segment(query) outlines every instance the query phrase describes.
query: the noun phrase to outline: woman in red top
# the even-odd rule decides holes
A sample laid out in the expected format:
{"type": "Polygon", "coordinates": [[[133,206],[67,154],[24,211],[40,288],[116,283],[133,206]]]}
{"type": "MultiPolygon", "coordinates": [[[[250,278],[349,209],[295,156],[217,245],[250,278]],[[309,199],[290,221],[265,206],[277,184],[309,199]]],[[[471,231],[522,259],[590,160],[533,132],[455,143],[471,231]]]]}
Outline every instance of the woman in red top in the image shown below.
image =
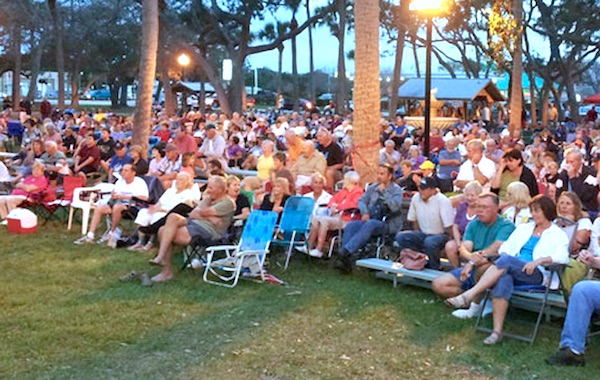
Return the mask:
{"type": "Polygon", "coordinates": [[[48,187],[48,180],[44,175],[44,164],[40,161],[35,161],[32,167],[32,175],[27,177],[16,185],[15,188],[10,195],[0,196],[0,217],[3,221],[2,224],[6,224],[7,215],[29,197],[42,192],[48,187]]]}
{"type": "MultiPolygon", "coordinates": [[[[352,220],[352,215],[349,211],[358,207],[358,202],[364,191],[359,184],[360,178],[357,172],[351,171],[344,174],[344,188],[335,194],[329,201],[328,206],[330,212],[330,216],[313,216],[311,223],[311,227],[309,237],[309,252],[303,252],[315,257],[323,257],[323,248],[329,230],[336,230],[344,228],[347,223],[352,220]]],[[[300,252],[304,251],[305,247],[297,247],[300,252]]]]}

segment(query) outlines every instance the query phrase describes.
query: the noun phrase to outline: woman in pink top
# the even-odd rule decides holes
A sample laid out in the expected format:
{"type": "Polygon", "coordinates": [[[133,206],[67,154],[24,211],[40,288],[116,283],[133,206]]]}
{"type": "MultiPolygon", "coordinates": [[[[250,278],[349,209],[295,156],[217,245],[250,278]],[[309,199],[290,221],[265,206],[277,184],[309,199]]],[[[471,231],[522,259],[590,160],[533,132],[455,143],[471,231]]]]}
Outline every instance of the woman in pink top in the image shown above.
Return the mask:
{"type": "Polygon", "coordinates": [[[307,253],[311,256],[319,258],[323,256],[323,247],[325,243],[328,231],[344,228],[347,223],[352,220],[352,214],[346,211],[358,208],[358,202],[364,191],[359,184],[360,178],[357,172],[351,171],[344,174],[344,188],[332,196],[328,204],[329,216],[322,215],[312,217],[311,226],[309,237],[309,251],[305,252],[305,247],[297,247],[299,251],[307,253]]]}
{"type": "Polygon", "coordinates": [[[0,196],[0,217],[3,221],[2,224],[6,224],[6,218],[9,213],[29,197],[42,192],[48,187],[48,180],[44,175],[44,164],[40,161],[35,161],[32,167],[32,175],[27,177],[16,185],[15,188],[10,195],[0,196]]]}

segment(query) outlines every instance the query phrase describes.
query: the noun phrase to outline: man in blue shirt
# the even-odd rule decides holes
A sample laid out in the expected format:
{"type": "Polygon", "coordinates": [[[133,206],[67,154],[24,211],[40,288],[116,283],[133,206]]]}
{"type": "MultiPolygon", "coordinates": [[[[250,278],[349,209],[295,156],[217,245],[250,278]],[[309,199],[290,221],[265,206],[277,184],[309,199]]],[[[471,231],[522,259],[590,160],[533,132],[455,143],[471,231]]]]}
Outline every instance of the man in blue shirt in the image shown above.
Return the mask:
{"type": "Polygon", "coordinates": [[[120,173],[123,166],[127,164],[132,164],[133,160],[127,152],[125,145],[119,142],[115,146],[115,155],[111,158],[109,166],[108,179],[109,182],[114,182],[115,178],[118,179],[120,178],[120,173]]]}

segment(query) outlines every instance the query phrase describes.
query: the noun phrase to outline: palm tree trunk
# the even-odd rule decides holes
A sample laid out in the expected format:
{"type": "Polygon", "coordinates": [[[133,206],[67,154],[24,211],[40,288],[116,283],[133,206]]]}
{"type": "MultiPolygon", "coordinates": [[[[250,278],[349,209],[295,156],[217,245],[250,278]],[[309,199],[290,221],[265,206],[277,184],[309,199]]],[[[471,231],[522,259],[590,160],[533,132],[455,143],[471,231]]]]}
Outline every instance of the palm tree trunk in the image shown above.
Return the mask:
{"type": "MultiPolygon", "coordinates": [[[[298,111],[298,100],[300,96],[299,89],[298,77],[297,60],[297,48],[296,37],[291,38],[292,56],[292,70],[293,92],[292,99],[294,103],[294,111],[298,111]]],[[[298,23],[295,17],[295,11],[290,24],[290,29],[293,30],[298,27],[298,23]]]]}
{"type": "Polygon", "coordinates": [[[61,15],[59,9],[58,10],[56,0],[48,0],[48,5],[52,16],[54,29],[56,48],[55,46],[57,72],[58,78],[58,108],[62,110],[65,108],[65,93],[64,89],[65,85],[65,62],[64,57],[63,34],[63,28],[61,15]]]}
{"type": "Polygon", "coordinates": [[[148,141],[151,125],[152,100],[154,81],[156,74],[157,56],[159,36],[159,21],[158,0],[143,0],[142,5],[142,41],[137,94],[136,105],[136,112],[134,117],[134,121],[132,143],[141,146],[146,157],[148,153],[148,141]]]}
{"type": "MultiPolygon", "coordinates": [[[[315,90],[314,69],[314,61],[313,44],[312,27],[308,27],[309,52],[309,73],[308,92],[308,96],[311,101],[314,102],[316,98],[315,90]]],[[[307,19],[310,19],[310,0],[306,0],[307,19]]]]}
{"type": "Polygon", "coordinates": [[[406,27],[404,15],[408,15],[410,2],[407,0],[401,0],[399,7],[399,13],[403,16],[398,26],[397,24],[398,33],[395,56],[395,62],[392,83],[392,91],[389,103],[389,115],[394,116],[395,115],[398,103],[398,91],[400,83],[401,73],[401,69],[403,58],[403,52],[405,45],[405,37],[407,29],[406,27]]]}
{"type": "Polygon", "coordinates": [[[379,15],[380,9],[378,0],[356,0],[355,6],[362,11],[355,13],[355,33],[356,37],[355,56],[356,71],[354,97],[354,152],[354,164],[363,182],[372,182],[376,181],[379,162],[379,153],[380,145],[378,136],[379,112],[372,112],[380,109],[379,59],[379,15]]]}
{"type": "MultiPolygon", "coordinates": [[[[522,33],[519,32],[519,34],[516,39],[515,48],[513,55],[512,80],[510,96],[510,109],[511,111],[509,125],[509,130],[512,135],[512,131],[517,128],[521,129],[522,109],[523,98],[522,91],[523,56],[522,43],[522,33]]],[[[512,8],[513,16],[519,27],[522,27],[523,1],[513,0],[512,8]]]]}
{"type": "Polygon", "coordinates": [[[12,29],[11,44],[13,60],[12,94],[13,108],[14,111],[19,111],[20,109],[21,88],[20,83],[20,78],[22,66],[21,53],[21,27],[15,24],[12,29]]]}
{"type": "MultiPolygon", "coordinates": [[[[338,73],[337,77],[336,100],[337,113],[343,114],[346,108],[346,92],[345,53],[345,46],[346,20],[346,0],[338,0],[338,8],[337,10],[339,18],[339,25],[337,38],[339,42],[338,53],[338,73]]],[[[361,9],[360,7],[355,9],[361,9]]]]}

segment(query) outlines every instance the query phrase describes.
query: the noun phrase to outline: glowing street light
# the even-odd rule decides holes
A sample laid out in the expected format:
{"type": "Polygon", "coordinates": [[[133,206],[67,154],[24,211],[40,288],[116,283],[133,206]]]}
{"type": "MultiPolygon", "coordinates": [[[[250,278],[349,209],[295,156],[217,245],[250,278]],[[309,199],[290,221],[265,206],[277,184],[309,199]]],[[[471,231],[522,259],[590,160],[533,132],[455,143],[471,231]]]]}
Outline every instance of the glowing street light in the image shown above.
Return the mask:
{"type": "Polygon", "coordinates": [[[177,60],[180,65],[184,67],[188,66],[190,63],[190,59],[188,55],[184,53],[183,53],[178,56],[177,60]]]}
{"type": "Polygon", "coordinates": [[[431,59],[432,41],[433,17],[438,16],[445,7],[446,0],[412,0],[410,8],[413,10],[418,12],[427,18],[426,50],[426,62],[425,85],[425,116],[424,120],[425,124],[424,154],[428,157],[430,156],[430,140],[431,118],[431,59]]]}

